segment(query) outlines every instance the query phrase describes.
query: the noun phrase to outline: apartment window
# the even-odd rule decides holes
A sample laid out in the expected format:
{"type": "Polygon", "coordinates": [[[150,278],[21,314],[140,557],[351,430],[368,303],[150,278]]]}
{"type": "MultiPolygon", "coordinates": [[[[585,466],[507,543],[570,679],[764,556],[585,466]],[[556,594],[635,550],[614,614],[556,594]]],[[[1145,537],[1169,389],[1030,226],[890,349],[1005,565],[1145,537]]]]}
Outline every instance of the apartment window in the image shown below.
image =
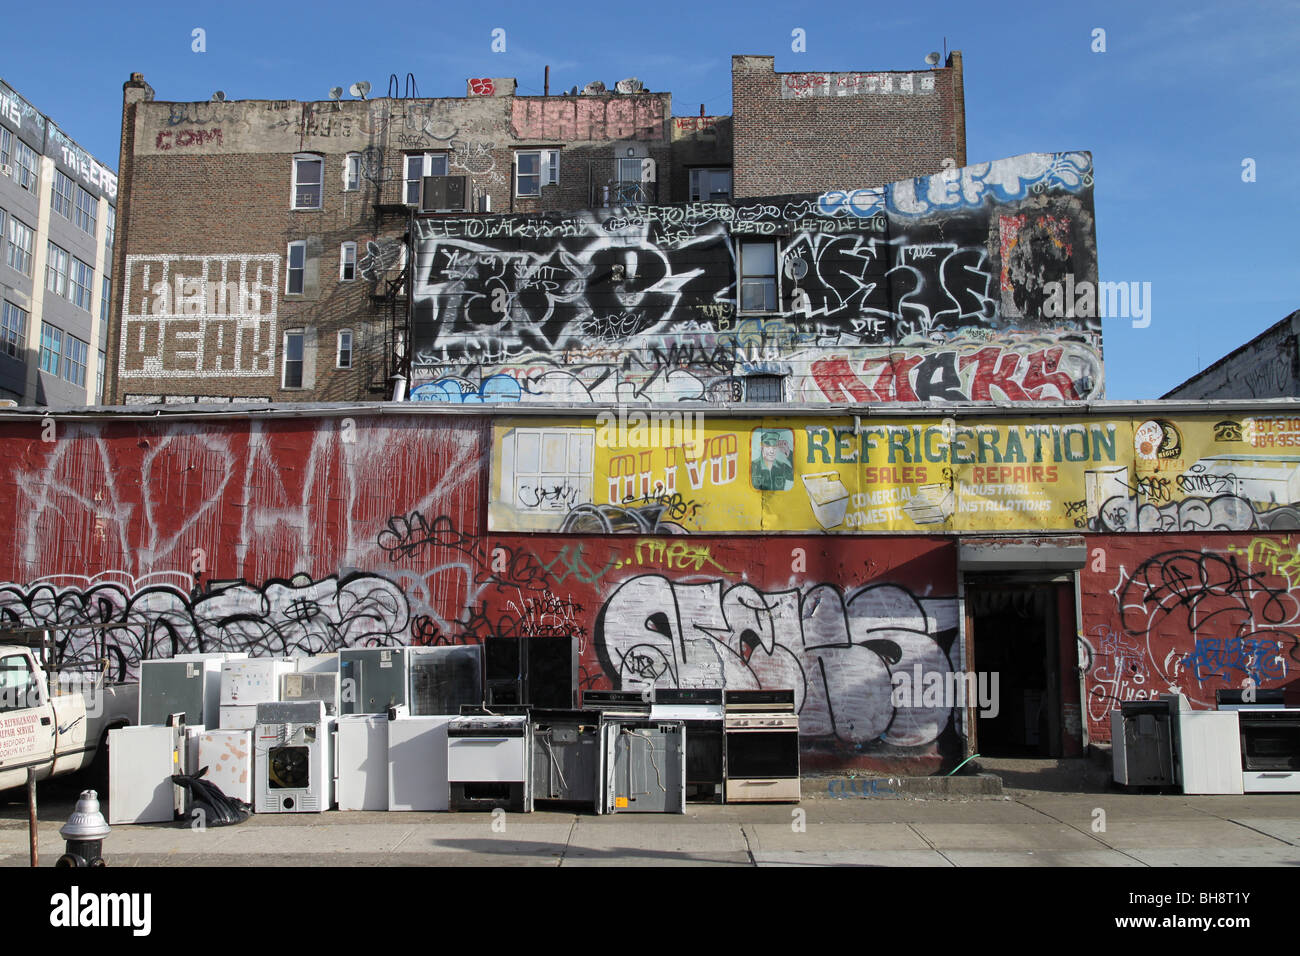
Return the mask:
{"type": "Polygon", "coordinates": [[[100,322],[108,322],[109,311],[111,300],[111,281],[109,275],[102,277],[102,289],[100,313],[100,322]]]}
{"type": "Polygon", "coordinates": [[[25,275],[31,276],[32,266],[33,234],[32,230],[19,220],[11,215],[8,220],[8,231],[7,264],[12,268],[25,275]]]}
{"type": "Polygon", "coordinates": [[[25,346],[28,312],[5,300],[0,311],[0,353],[5,354],[17,359],[22,359],[25,346]]]}
{"type": "Polygon", "coordinates": [[[323,173],[324,159],[318,156],[306,154],[294,156],[293,173],[293,209],[322,209],[323,185],[323,173]]]}
{"type": "Polygon", "coordinates": [[[78,186],[77,191],[75,217],[75,223],[83,231],[93,237],[96,231],[97,211],[97,200],[90,192],[78,186]]]}
{"type": "Polygon", "coordinates": [[[79,386],[84,386],[85,380],[89,348],[87,343],[70,335],[66,335],[64,345],[64,355],[63,378],[72,383],[79,386]]]}
{"type": "Polygon", "coordinates": [[[690,201],[728,201],[731,197],[731,170],[727,168],[699,168],[690,170],[690,201]]]}
{"type": "Polygon", "coordinates": [[[73,257],[70,281],[69,297],[74,304],[88,312],[91,308],[92,299],[93,267],[73,257]]]}
{"type": "Polygon", "coordinates": [[[340,369],[348,369],[352,368],[353,334],[350,330],[341,330],[338,335],[336,367],[340,369]]]}
{"type": "Polygon", "coordinates": [[[98,350],[98,360],[96,382],[95,404],[103,402],[106,359],[106,352],[103,350],[98,350]]]}
{"type": "Polygon", "coordinates": [[[115,207],[111,205],[107,209],[106,230],[106,237],[105,242],[107,249],[111,250],[114,242],[115,234],[115,207]]]}
{"type": "Polygon", "coordinates": [[[303,384],[304,352],[304,330],[286,330],[284,337],[284,353],[282,387],[287,388],[301,388],[303,384]]]}
{"type": "Polygon", "coordinates": [[[62,334],[61,330],[42,321],[39,357],[39,365],[41,370],[55,375],[59,375],[62,347],[62,334]]]}
{"type": "Polygon", "coordinates": [[[353,152],[346,155],[344,173],[344,191],[354,191],[360,189],[360,178],[361,158],[360,153],[353,152]]]}
{"type": "Polygon", "coordinates": [[[340,248],[340,281],[353,281],[356,277],[356,242],[344,242],[340,248]]]}
{"type": "Polygon", "coordinates": [[[47,246],[47,289],[60,296],[68,297],[68,277],[70,261],[69,253],[50,241],[47,246]]]}
{"type": "Polygon", "coordinates": [[[775,312],[777,295],[776,246],[775,242],[742,242],[740,254],[740,312],[775,312]]]}
{"type": "Polygon", "coordinates": [[[559,150],[541,150],[539,151],[518,151],[515,155],[515,193],[516,197],[540,196],[541,186],[559,183],[559,150]]]}
{"type": "Polygon", "coordinates": [[[19,185],[34,191],[37,183],[37,161],[35,152],[23,142],[17,140],[14,145],[14,156],[15,178],[19,185]]]}
{"type": "Polygon", "coordinates": [[[53,210],[69,220],[73,218],[74,199],[73,198],[75,186],[72,180],[66,175],[60,171],[56,170],[51,197],[51,205],[53,210]]]}
{"type": "Polygon", "coordinates": [[[304,290],[304,284],[306,253],[306,241],[296,241],[288,244],[288,260],[286,294],[302,294],[304,290]]]}
{"type": "Polygon", "coordinates": [[[0,165],[6,165],[10,164],[12,143],[12,133],[6,128],[0,127],[0,165]]]}
{"type": "Polygon", "coordinates": [[[426,176],[448,176],[448,156],[444,153],[409,154],[405,158],[405,203],[410,204],[419,204],[422,178],[426,176]]]}

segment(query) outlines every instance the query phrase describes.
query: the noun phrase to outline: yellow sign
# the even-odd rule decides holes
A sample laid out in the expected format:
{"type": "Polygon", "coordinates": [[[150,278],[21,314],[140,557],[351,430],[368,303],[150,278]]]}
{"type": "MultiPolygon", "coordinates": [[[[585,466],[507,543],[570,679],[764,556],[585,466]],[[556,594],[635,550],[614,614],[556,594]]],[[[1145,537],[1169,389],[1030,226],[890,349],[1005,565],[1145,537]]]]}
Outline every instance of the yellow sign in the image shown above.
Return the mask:
{"type": "Polygon", "coordinates": [[[1114,420],[1098,417],[1038,418],[846,420],[842,417],[728,419],[701,412],[671,413],[624,411],[594,419],[505,419],[495,423],[490,518],[491,530],[547,530],[577,533],[790,532],[915,532],[1123,530],[1244,530],[1257,527],[1300,527],[1300,457],[1277,452],[1300,449],[1300,418],[1114,420]]]}

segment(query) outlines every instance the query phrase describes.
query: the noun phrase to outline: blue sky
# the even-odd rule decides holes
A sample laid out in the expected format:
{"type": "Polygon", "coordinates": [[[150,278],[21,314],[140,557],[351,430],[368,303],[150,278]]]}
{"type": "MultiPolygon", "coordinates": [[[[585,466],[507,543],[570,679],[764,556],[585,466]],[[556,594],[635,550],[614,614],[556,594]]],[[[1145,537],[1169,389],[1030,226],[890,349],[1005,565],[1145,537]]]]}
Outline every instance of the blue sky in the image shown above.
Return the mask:
{"type": "Polygon", "coordinates": [[[467,11],[463,5],[359,4],[323,0],[309,5],[261,3],[22,4],[8,10],[0,75],[107,165],[117,167],[123,81],[141,71],[162,100],[206,100],[218,88],[230,99],[326,99],[328,88],[368,79],[374,96],[386,93],[390,74],[414,73],[420,96],[464,95],[467,76],[515,76],[522,93],[541,93],[544,65],[551,65],[551,90],[636,76],[650,89],[671,91],[677,115],[730,113],[730,56],[739,53],[775,55],[777,71],[923,69],[926,52],[957,48],[964,54],[968,161],[977,162],[1033,151],[1088,149],[1094,154],[1098,250],[1101,280],[1151,283],[1151,325],[1136,330],[1127,318],[1103,323],[1108,398],[1154,398],[1300,307],[1300,243],[1294,223],[1300,207],[1300,72],[1291,61],[1300,45],[1300,0],[1248,3],[885,3],[820,3],[812,11],[772,0],[713,6],[692,2],[626,4],[492,3],[467,11]],[[191,30],[206,30],[206,53],[192,52],[191,30]],[[506,52],[491,52],[493,29],[505,29],[506,52]],[[792,30],[806,32],[806,52],[792,52],[792,30]],[[1105,52],[1092,52],[1093,30],[1105,29],[1105,52]],[[1255,182],[1242,182],[1242,162],[1255,160],[1255,182]]]}

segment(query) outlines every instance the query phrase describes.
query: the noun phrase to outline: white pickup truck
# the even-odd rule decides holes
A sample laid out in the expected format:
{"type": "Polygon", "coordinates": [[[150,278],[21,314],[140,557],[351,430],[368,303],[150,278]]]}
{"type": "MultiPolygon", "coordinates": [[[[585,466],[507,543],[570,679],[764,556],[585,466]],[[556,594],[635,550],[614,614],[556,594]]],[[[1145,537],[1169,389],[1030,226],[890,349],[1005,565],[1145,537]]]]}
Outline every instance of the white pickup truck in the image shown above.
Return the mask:
{"type": "Polygon", "coordinates": [[[90,769],[107,780],[107,731],[134,723],[138,713],[139,683],[111,683],[101,663],[48,669],[52,647],[50,632],[0,632],[0,792],[26,784],[28,768],[35,768],[37,780],[90,769]]]}

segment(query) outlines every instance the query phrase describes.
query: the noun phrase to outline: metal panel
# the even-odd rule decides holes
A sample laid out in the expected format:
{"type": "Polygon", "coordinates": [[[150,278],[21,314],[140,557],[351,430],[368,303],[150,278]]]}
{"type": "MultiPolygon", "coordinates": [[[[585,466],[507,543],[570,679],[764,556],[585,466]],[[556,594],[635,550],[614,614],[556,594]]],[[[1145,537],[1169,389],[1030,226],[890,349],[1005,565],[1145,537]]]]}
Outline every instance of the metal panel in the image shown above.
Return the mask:
{"type": "Polygon", "coordinates": [[[448,745],[447,728],[451,718],[447,716],[413,716],[387,721],[387,810],[445,811],[449,809],[448,761],[448,745]]]}
{"type": "Polygon", "coordinates": [[[337,737],[336,790],[339,811],[389,810],[388,763],[389,741],[388,721],[386,717],[359,715],[346,715],[338,720],[336,732],[337,737]]]}
{"type": "Polygon", "coordinates": [[[180,769],[175,728],[160,726],[120,728],[109,732],[110,783],[109,790],[109,824],[159,822],[173,821],[175,813],[175,786],[169,778],[180,769]]]}
{"type": "Polygon", "coordinates": [[[679,723],[611,722],[605,723],[606,743],[606,780],[605,809],[609,812],[640,812],[685,813],[685,743],[683,726],[679,723]]]}
{"type": "Polygon", "coordinates": [[[408,648],[403,647],[387,648],[348,648],[340,651],[341,700],[340,709],[341,714],[385,714],[391,706],[408,704],[408,648]]]}

